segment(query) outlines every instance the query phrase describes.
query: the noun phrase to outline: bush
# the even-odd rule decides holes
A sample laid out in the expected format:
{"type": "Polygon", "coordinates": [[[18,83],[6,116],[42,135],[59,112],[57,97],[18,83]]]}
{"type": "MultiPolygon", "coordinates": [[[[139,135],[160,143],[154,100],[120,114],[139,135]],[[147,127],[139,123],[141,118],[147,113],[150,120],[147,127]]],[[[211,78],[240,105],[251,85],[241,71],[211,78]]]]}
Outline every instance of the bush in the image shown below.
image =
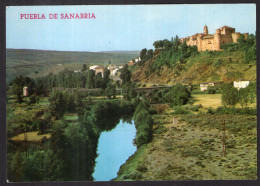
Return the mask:
{"type": "Polygon", "coordinates": [[[207,114],[214,114],[214,112],[212,108],[211,107],[207,109],[207,114]]]}
{"type": "Polygon", "coordinates": [[[222,66],[223,62],[221,59],[215,59],[213,62],[212,66],[215,68],[218,68],[222,66]]]}
{"type": "Polygon", "coordinates": [[[251,115],[255,115],[257,114],[257,110],[252,108],[238,108],[232,107],[230,108],[223,106],[222,107],[218,107],[216,111],[217,114],[238,114],[251,115]]]}
{"type": "Polygon", "coordinates": [[[128,174],[123,175],[122,177],[124,180],[129,179],[133,180],[137,180],[142,178],[142,176],[141,172],[137,171],[139,170],[135,170],[133,171],[128,174]]]}
{"type": "Polygon", "coordinates": [[[155,109],[155,111],[159,114],[161,114],[165,112],[165,110],[169,108],[169,105],[165,104],[158,104],[150,106],[154,109],[155,109]]]}
{"type": "Polygon", "coordinates": [[[185,85],[179,84],[175,84],[177,85],[172,86],[169,92],[165,94],[164,98],[166,101],[166,102],[170,103],[171,106],[178,106],[187,104],[191,98],[191,96],[190,92],[185,85]]]}
{"type": "Polygon", "coordinates": [[[185,108],[180,107],[176,107],[174,113],[175,114],[189,114],[190,112],[189,111],[184,109],[185,108]]]}
{"type": "Polygon", "coordinates": [[[139,103],[139,104],[136,108],[134,115],[134,119],[137,132],[135,140],[135,144],[139,147],[144,144],[148,143],[150,141],[152,137],[152,133],[153,121],[151,116],[150,115],[149,110],[150,108],[149,104],[145,101],[143,101],[139,103]]]}
{"type": "Polygon", "coordinates": [[[144,132],[138,132],[137,136],[135,140],[135,145],[136,143],[137,147],[141,147],[140,146],[149,142],[151,138],[151,134],[150,136],[149,133],[142,131],[144,132]]]}
{"type": "Polygon", "coordinates": [[[207,94],[215,94],[217,91],[216,87],[209,86],[207,90],[206,91],[207,94]]]}

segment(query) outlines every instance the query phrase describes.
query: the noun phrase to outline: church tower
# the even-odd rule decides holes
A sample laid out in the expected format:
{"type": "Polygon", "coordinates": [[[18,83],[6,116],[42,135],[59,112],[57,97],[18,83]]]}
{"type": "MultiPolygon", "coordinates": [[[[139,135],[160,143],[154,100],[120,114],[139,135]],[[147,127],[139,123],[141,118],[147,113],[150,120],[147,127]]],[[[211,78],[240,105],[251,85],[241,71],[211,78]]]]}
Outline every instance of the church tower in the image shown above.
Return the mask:
{"type": "Polygon", "coordinates": [[[204,28],[204,32],[202,32],[206,35],[208,35],[208,28],[205,24],[204,28]]]}

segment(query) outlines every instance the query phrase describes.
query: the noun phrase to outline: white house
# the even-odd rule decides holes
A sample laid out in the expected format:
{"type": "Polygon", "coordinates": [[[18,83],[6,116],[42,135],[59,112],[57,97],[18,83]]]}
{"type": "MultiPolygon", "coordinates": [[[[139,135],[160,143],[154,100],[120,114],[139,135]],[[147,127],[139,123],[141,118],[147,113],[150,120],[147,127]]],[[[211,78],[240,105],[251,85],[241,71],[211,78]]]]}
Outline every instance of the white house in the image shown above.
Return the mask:
{"type": "Polygon", "coordinates": [[[209,82],[203,82],[205,83],[201,83],[200,86],[200,90],[202,91],[206,91],[207,90],[209,86],[214,86],[216,85],[212,82],[208,83],[209,82]]]}
{"type": "Polygon", "coordinates": [[[117,68],[113,69],[111,69],[110,72],[111,75],[114,76],[115,76],[115,75],[119,69],[117,68]]]}
{"type": "Polygon", "coordinates": [[[95,65],[94,66],[90,66],[90,70],[94,70],[95,71],[95,75],[98,75],[96,74],[101,73],[103,78],[104,74],[104,69],[102,67],[95,65]]]}
{"type": "Polygon", "coordinates": [[[247,81],[234,81],[234,87],[238,89],[242,88],[246,88],[249,84],[251,82],[247,81]]]}

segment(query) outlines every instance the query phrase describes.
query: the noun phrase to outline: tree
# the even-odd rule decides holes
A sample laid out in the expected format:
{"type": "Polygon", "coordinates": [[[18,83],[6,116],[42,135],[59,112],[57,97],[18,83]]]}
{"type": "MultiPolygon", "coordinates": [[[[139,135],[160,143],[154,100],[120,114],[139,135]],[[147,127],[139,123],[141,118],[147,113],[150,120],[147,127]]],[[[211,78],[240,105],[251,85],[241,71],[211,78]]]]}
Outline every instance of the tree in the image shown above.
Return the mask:
{"type": "Polygon", "coordinates": [[[163,41],[163,45],[164,49],[168,50],[172,47],[172,43],[167,39],[164,39],[163,41]]]}
{"type": "MultiPolygon", "coordinates": [[[[37,99],[35,95],[33,95],[29,97],[29,104],[28,102],[29,106],[31,104],[37,103],[37,99]]],[[[37,95],[37,97],[38,97],[38,96],[37,95]]]]}
{"type": "Polygon", "coordinates": [[[102,77],[102,73],[100,72],[98,73],[97,73],[94,79],[94,87],[97,88],[101,88],[102,86],[103,81],[102,77]]]}
{"type": "Polygon", "coordinates": [[[52,115],[53,116],[57,118],[61,118],[63,116],[67,109],[67,101],[68,99],[66,97],[65,93],[64,93],[60,91],[55,91],[51,96],[49,99],[50,103],[49,110],[50,108],[50,112],[52,115]]]}
{"type": "Polygon", "coordinates": [[[250,84],[245,88],[248,90],[249,94],[249,102],[252,104],[256,102],[256,95],[257,91],[256,90],[256,82],[250,82],[250,84]]]}
{"type": "Polygon", "coordinates": [[[128,67],[127,63],[122,69],[121,72],[120,77],[122,81],[122,85],[123,84],[130,82],[131,78],[131,73],[128,68],[128,67]]]}
{"type": "Polygon", "coordinates": [[[102,89],[105,89],[110,81],[110,70],[106,69],[105,68],[104,74],[102,86],[102,89]]]}
{"type": "Polygon", "coordinates": [[[134,90],[135,86],[135,84],[133,83],[130,82],[123,84],[122,88],[123,98],[127,100],[131,100],[131,99],[136,97],[137,95],[136,91],[134,90]]]}
{"type": "Polygon", "coordinates": [[[112,96],[114,100],[116,97],[116,86],[113,84],[111,83],[110,82],[105,90],[105,93],[108,98],[111,99],[112,96]]]}
{"type": "Polygon", "coordinates": [[[85,72],[87,68],[87,65],[85,64],[83,64],[82,69],[82,70],[80,71],[85,72]]]}
{"type": "Polygon", "coordinates": [[[168,92],[164,94],[163,99],[167,102],[171,104],[171,106],[175,106],[187,104],[190,99],[191,99],[191,95],[190,92],[185,85],[179,84],[175,84],[177,85],[172,86],[168,92]]]}
{"type": "Polygon", "coordinates": [[[147,49],[145,48],[141,50],[140,55],[141,60],[146,60],[147,58],[147,49]]]}
{"type": "MultiPolygon", "coordinates": [[[[7,159],[8,163],[8,167],[7,168],[8,174],[7,174],[9,182],[10,181],[14,181],[12,182],[21,181],[21,179],[23,174],[24,164],[24,159],[20,150],[18,149],[11,157],[7,159]]],[[[8,155],[9,157],[9,152],[8,155]]]]}
{"type": "Polygon", "coordinates": [[[239,97],[238,90],[231,85],[227,84],[226,84],[221,87],[221,97],[222,103],[223,105],[234,106],[238,103],[239,99],[239,97]]]}
{"type": "Polygon", "coordinates": [[[244,47],[245,41],[245,35],[243,34],[241,34],[237,41],[238,41],[238,43],[241,48],[244,47]]]}
{"type": "Polygon", "coordinates": [[[153,44],[153,45],[155,48],[156,49],[164,47],[163,46],[163,41],[161,40],[157,40],[159,41],[155,41],[153,44]]]}
{"type": "Polygon", "coordinates": [[[22,82],[23,77],[21,76],[19,77],[17,77],[13,80],[12,85],[12,90],[15,95],[16,95],[18,103],[20,103],[24,100],[22,100],[23,88],[23,80],[22,82]]]}
{"type": "Polygon", "coordinates": [[[75,102],[75,98],[73,94],[69,94],[67,103],[68,105],[67,106],[67,110],[70,112],[74,112],[75,110],[76,105],[75,102]]]}
{"type": "Polygon", "coordinates": [[[86,88],[91,89],[95,88],[94,87],[94,82],[95,74],[94,70],[89,70],[91,71],[88,71],[86,83],[86,88]]]}
{"type": "Polygon", "coordinates": [[[151,49],[149,51],[148,49],[147,55],[150,62],[153,57],[153,50],[151,49]]]}
{"type": "Polygon", "coordinates": [[[180,45],[179,41],[179,37],[176,35],[173,41],[173,45],[172,43],[174,52],[177,52],[178,51],[179,43],[180,45]]]}

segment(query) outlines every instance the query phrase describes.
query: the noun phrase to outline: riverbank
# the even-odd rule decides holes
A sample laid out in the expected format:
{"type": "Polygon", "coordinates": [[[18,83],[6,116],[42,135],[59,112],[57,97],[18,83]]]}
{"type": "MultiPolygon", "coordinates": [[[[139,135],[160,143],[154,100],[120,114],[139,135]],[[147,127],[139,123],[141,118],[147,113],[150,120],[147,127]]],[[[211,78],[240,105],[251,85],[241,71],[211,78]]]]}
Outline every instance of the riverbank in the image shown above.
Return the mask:
{"type": "Polygon", "coordinates": [[[122,165],[118,173],[117,181],[124,180],[147,180],[151,181],[156,180],[228,180],[257,179],[257,143],[256,139],[257,133],[256,126],[256,116],[248,115],[232,115],[208,114],[205,112],[198,112],[191,114],[174,114],[173,109],[169,109],[162,114],[157,114],[153,115],[154,123],[153,134],[153,138],[151,142],[138,148],[135,154],[128,159],[124,165],[122,165]],[[222,145],[222,126],[223,118],[226,122],[226,129],[225,133],[226,139],[226,156],[223,156],[222,145]],[[173,117],[177,118],[178,122],[173,124],[173,117]]]}

